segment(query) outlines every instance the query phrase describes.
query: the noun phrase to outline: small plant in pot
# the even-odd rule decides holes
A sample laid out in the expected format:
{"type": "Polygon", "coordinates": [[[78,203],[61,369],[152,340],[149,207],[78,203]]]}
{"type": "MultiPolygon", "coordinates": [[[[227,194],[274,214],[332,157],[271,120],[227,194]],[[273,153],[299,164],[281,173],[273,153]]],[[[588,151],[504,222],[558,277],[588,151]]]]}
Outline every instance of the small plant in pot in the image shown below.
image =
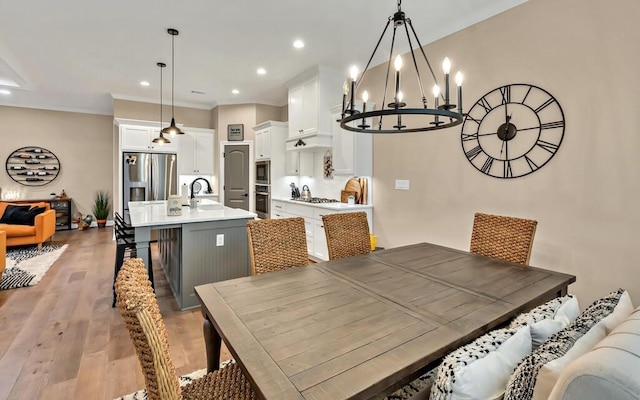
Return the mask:
{"type": "Polygon", "coordinates": [[[97,191],[94,197],[93,213],[97,221],[98,227],[101,228],[105,227],[107,218],[109,214],[111,206],[108,193],[104,191],[97,191]]]}

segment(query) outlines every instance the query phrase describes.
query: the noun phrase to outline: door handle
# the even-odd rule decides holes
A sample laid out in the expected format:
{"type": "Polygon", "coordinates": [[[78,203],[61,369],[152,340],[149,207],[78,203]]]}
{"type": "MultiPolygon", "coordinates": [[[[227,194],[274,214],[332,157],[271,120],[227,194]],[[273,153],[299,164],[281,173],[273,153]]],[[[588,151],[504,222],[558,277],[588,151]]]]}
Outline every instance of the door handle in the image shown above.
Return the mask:
{"type": "Polygon", "coordinates": [[[248,193],[246,193],[242,196],[247,197],[248,197],[248,193]]]}

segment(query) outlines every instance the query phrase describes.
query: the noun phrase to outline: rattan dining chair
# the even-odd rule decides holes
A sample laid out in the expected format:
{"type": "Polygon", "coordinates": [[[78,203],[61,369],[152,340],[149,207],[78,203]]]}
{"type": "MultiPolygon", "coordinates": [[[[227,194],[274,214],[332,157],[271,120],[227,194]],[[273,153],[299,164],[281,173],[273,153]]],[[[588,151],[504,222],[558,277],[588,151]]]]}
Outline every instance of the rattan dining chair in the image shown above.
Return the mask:
{"type": "Polygon", "coordinates": [[[309,265],[304,217],[260,220],[252,220],[247,223],[247,230],[251,262],[252,276],[264,273],[277,271],[293,267],[309,265]]]}
{"type": "Polygon", "coordinates": [[[354,256],[371,252],[371,243],[369,227],[366,212],[354,212],[348,213],[329,214],[322,217],[329,255],[330,260],[354,256]]]}
{"type": "Polygon", "coordinates": [[[470,249],[471,252],[515,263],[527,265],[529,264],[533,242],[538,221],[513,217],[476,213],[474,219],[470,249]]]}
{"type": "Polygon", "coordinates": [[[254,391],[238,365],[233,363],[193,381],[185,386],[180,387],[179,382],[170,353],[166,328],[158,307],[157,300],[147,276],[147,271],[141,259],[127,259],[122,266],[116,281],[116,287],[118,307],[134,344],[139,361],[143,371],[148,399],[152,400],[205,399],[227,399],[231,400],[258,399],[254,391]]]}

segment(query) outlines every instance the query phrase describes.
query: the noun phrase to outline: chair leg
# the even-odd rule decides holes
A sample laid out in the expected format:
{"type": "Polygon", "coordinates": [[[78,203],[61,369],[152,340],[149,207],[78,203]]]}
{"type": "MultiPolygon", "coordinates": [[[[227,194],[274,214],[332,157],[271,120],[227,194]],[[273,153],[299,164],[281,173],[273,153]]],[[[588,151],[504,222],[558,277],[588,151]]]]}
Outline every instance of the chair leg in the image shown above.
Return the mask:
{"type": "Polygon", "coordinates": [[[155,292],[154,280],[153,271],[152,256],[151,247],[149,247],[148,254],[149,265],[148,266],[148,271],[149,279],[151,283],[151,285],[155,292]]]}
{"type": "Polygon", "coordinates": [[[115,307],[116,303],[116,299],[115,284],[117,276],[122,265],[124,261],[125,246],[117,246],[116,261],[115,260],[114,274],[112,290],[113,290],[113,298],[112,307],[115,307]]]}

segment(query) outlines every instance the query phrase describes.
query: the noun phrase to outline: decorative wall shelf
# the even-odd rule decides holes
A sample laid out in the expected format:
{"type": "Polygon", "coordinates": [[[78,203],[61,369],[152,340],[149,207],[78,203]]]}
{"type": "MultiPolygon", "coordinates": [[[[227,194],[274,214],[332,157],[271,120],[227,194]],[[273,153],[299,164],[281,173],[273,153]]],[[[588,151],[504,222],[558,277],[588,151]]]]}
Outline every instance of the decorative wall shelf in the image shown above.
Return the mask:
{"type": "Polygon", "coordinates": [[[59,174],[61,167],[58,158],[50,151],[41,147],[31,146],[27,146],[13,151],[6,160],[6,170],[9,176],[16,182],[26,186],[42,186],[47,184],[54,180],[59,174]]]}

